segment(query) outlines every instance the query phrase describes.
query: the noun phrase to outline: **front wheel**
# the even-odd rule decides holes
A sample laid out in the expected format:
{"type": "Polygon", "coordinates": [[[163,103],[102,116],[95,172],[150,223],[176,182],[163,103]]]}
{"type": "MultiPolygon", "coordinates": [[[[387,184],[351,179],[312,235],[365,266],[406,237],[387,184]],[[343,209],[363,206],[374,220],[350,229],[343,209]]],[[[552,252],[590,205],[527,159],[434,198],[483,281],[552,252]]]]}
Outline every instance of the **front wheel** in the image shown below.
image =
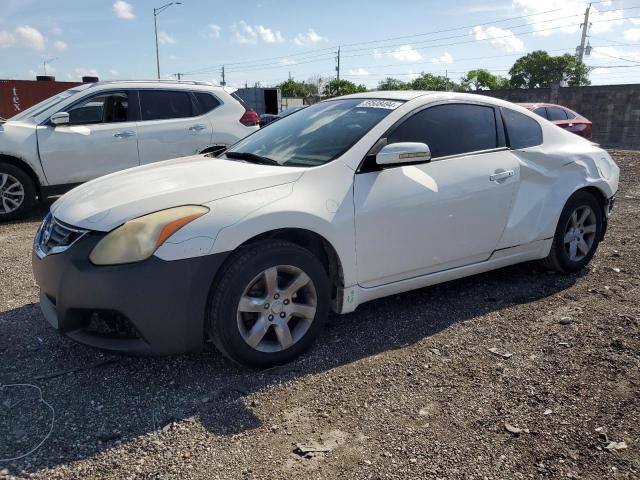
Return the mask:
{"type": "Polygon", "coordinates": [[[266,368],[286,363],[299,355],[312,345],[327,318],[330,298],[328,277],[325,267],[313,253],[293,243],[277,240],[262,242],[243,248],[233,255],[225,265],[210,295],[208,325],[213,342],[223,354],[239,364],[253,368],[266,368]]]}
{"type": "Polygon", "coordinates": [[[578,191],[569,198],[561,214],[554,237],[550,253],[541,263],[546,267],[564,273],[573,273],[579,271],[587,265],[595,253],[602,235],[603,221],[603,214],[601,206],[593,195],[584,191],[578,191]]]}
{"type": "Polygon", "coordinates": [[[36,201],[36,191],[35,186],[29,175],[19,168],[9,163],[0,162],[0,222],[11,220],[23,217],[32,208],[36,201]]]}

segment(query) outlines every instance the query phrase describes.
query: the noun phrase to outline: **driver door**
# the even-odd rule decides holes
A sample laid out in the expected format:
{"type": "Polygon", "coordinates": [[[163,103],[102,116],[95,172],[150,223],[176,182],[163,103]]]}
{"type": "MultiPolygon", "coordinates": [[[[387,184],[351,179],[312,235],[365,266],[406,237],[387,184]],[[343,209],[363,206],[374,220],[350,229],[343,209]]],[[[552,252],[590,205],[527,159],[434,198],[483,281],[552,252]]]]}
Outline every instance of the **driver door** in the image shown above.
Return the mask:
{"type": "Polygon", "coordinates": [[[518,160],[506,149],[501,117],[493,107],[473,104],[444,104],[427,108],[412,115],[387,134],[387,144],[401,142],[420,142],[429,145],[433,159],[427,163],[369,168],[355,176],[354,192],[356,243],[359,285],[372,287],[487,260],[495,249],[505,228],[519,177],[518,160]]]}
{"type": "Polygon", "coordinates": [[[100,176],[139,165],[138,145],[136,119],[135,101],[130,101],[129,91],[110,91],[95,94],[80,101],[67,109],[69,116],[69,123],[64,125],[43,124],[38,127],[38,139],[41,162],[48,181],[51,185],[81,183],[100,176]]]}

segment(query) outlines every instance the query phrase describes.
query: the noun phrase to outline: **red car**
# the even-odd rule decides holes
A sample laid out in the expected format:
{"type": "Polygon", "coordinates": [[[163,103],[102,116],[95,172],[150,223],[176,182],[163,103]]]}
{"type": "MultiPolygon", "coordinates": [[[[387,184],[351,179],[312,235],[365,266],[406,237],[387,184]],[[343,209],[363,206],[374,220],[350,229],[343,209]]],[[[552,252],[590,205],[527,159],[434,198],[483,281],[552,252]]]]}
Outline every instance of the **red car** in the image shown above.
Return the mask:
{"type": "Polygon", "coordinates": [[[592,122],[574,111],[560,105],[545,103],[521,103],[520,105],[530,110],[564,129],[590,140],[592,137],[592,122]]]}

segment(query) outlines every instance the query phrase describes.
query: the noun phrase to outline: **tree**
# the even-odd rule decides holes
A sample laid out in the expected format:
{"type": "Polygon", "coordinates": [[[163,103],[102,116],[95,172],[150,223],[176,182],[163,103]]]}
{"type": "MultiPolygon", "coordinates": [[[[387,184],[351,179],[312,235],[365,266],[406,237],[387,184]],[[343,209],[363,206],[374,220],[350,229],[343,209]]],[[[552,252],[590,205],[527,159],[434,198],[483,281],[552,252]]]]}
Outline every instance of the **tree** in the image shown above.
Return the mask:
{"type": "Polygon", "coordinates": [[[435,75],[428,73],[422,73],[422,74],[409,83],[410,88],[414,90],[450,91],[459,90],[459,85],[458,85],[447,77],[435,75]]]}
{"type": "Polygon", "coordinates": [[[463,90],[491,90],[509,88],[509,79],[500,76],[494,75],[485,69],[475,69],[469,71],[461,80],[461,86],[463,90]]]}
{"type": "Polygon", "coordinates": [[[351,94],[355,93],[366,92],[367,90],[366,86],[362,85],[357,85],[347,80],[340,80],[334,79],[325,86],[323,94],[327,96],[337,96],[351,94]]]}
{"type": "Polygon", "coordinates": [[[400,80],[388,76],[385,80],[379,82],[377,90],[404,90],[410,88],[409,84],[400,80]]]}
{"type": "Polygon", "coordinates": [[[291,78],[283,82],[278,86],[281,90],[283,97],[288,98],[305,98],[311,95],[317,95],[317,87],[315,84],[302,82],[298,82],[291,78]]]}
{"type": "Polygon", "coordinates": [[[538,50],[528,54],[516,60],[509,72],[511,77],[510,84],[512,88],[548,88],[554,83],[565,83],[571,86],[590,85],[588,77],[589,71],[586,65],[578,60],[575,56],[568,53],[560,56],[551,56],[545,51],[538,50]]]}

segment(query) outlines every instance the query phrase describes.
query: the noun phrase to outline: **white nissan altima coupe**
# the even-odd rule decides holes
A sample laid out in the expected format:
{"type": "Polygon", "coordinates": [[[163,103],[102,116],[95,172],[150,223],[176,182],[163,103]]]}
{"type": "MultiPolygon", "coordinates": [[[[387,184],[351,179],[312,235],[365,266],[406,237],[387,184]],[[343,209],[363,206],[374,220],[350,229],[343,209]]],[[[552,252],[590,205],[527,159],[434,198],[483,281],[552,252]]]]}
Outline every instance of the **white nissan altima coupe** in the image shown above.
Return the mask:
{"type": "Polygon", "coordinates": [[[238,142],[218,158],[201,155],[142,166],[99,178],[72,190],[56,202],[38,230],[34,243],[33,270],[41,290],[40,305],[46,319],[58,330],[79,341],[105,349],[133,353],[166,354],[198,350],[210,341],[235,362],[260,369],[287,362],[308,348],[324,324],[330,310],[344,314],[373,299],[538,258],[550,268],[569,274],[586,266],[603,238],[618,185],[619,169],[605,150],[511,103],[472,94],[401,91],[357,94],[324,101],[284,118],[238,142]]]}

